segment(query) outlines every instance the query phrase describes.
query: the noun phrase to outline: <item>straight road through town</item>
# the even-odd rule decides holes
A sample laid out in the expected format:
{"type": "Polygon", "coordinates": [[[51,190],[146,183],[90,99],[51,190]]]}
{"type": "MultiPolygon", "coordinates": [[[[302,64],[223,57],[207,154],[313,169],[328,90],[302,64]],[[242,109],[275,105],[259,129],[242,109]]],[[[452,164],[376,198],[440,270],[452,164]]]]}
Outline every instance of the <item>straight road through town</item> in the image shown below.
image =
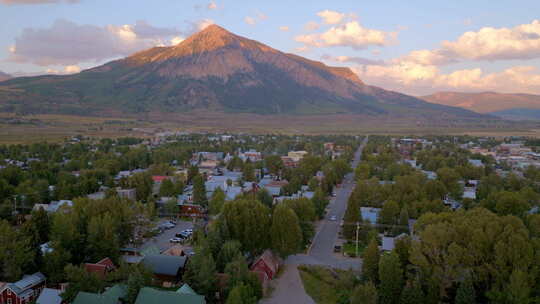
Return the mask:
{"type": "MultiPolygon", "coordinates": [[[[340,227],[340,223],[346,211],[348,200],[355,186],[354,179],[354,173],[349,173],[344,179],[341,187],[336,189],[336,197],[332,199],[329,205],[327,214],[323,220],[319,222],[313,242],[307,253],[294,255],[288,257],[285,262],[285,270],[274,283],[274,290],[270,297],[259,301],[263,304],[283,304],[287,303],[302,304],[310,304],[315,303],[305,291],[297,267],[300,265],[317,265],[326,266],[334,268],[360,270],[361,266],[361,260],[357,258],[347,258],[334,254],[334,247],[337,240],[340,227]],[[330,220],[334,215],[337,220],[330,220]]],[[[351,166],[353,169],[357,167],[361,159],[361,154],[363,149],[367,142],[368,138],[366,136],[355,154],[351,166]]]]}

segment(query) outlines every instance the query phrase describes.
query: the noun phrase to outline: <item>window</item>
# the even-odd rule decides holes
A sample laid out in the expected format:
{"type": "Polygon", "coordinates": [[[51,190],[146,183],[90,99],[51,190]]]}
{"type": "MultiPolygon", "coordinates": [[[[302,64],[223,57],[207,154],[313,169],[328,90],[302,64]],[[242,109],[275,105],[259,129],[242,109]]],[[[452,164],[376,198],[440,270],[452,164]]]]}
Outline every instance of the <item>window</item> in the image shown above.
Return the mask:
{"type": "Polygon", "coordinates": [[[10,296],[11,296],[11,290],[9,289],[7,289],[7,295],[10,296]]]}
{"type": "MultiPolygon", "coordinates": [[[[10,298],[7,299],[7,304],[12,304],[12,299],[10,298]]],[[[9,291],[8,290],[8,292],[9,292],[9,291]]]]}

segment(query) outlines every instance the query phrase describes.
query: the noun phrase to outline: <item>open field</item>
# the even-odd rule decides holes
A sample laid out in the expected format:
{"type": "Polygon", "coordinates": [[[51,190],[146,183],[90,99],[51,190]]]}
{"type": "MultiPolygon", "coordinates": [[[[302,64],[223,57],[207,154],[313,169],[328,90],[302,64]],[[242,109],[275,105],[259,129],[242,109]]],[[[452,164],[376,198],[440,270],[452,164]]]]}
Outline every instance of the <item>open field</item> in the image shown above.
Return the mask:
{"type": "Polygon", "coordinates": [[[18,116],[6,113],[0,113],[0,143],[11,144],[41,141],[60,141],[67,137],[81,135],[98,137],[147,136],[152,135],[139,129],[172,130],[199,132],[269,133],[276,134],[399,134],[403,135],[422,134],[446,134],[488,136],[505,136],[516,135],[536,137],[540,136],[540,124],[532,122],[519,123],[511,122],[486,122],[422,121],[411,122],[410,118],[376,117],[368,117],[357,115],[277,116],[249,114],[212,113],[206,112],[195,112],[187,114],[163,113],[149,113],[138,116],[128,116],[120,114],[109,117],[96,117],[65,115],[51,115],[47,114],[18,116]]]}
{"type": "Polygon", "coordinates": [[[340,270],[335,270],[330,268],[319,266],[299,266],[298,268],[306,293],[318,304],[327,304],[344,303],[350,296],[352,284],[354,286],[354,280],[351,273],[340,270]]]}

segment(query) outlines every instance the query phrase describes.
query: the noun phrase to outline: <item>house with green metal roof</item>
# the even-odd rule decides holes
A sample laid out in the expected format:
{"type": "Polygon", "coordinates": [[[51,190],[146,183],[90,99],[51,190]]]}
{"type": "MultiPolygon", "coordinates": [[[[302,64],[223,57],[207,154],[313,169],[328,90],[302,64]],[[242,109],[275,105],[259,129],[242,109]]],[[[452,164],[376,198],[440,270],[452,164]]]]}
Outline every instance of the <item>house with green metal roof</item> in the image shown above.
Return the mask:
{"type": "Polygon", "coordinates": [[[127,295],[127,287],[124,285],[115,285],[100,294],[96,293],[83,292],[79,292],[74,300],[71,304],[117,304],[122,303],[121,300],[123,298],[127,295]]]}
{"type": "Polygon", "coordinates": [[[186,291],[188,287],[194,294],[188,293],[179,292],[181,288],[176,292],[172,291],[157,290],[153,288],[145,287],[140,290],[136,300],[134,304],[157,304],[168,303],[175,304],[173,303],[184,304],[206,304],[204,296],[199,295],[193,292],[189,286],[187,286],[186,291]]]}

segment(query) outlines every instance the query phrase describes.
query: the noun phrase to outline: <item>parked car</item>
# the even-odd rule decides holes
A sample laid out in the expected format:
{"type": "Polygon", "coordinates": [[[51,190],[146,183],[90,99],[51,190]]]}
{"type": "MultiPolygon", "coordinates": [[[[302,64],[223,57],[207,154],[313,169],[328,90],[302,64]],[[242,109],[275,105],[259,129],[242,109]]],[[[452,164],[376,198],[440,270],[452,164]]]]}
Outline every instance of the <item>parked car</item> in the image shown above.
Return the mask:
{"type": "Polygon", "coordinates": [[[336,221],[337,219],[338,218],[334,215],[333,214],[330,218],[330,221],[336,221]]]}
{"type": "Polygon", "coordinates": [[[332,197],[336,197],[337,195],[334,191],[332,194],[332,197]]]}
{"type": "Polygon", "coordinates": [[[169,222],[164,222],[166,223],[163,223],[159,226],[162,228],[167,229],[171,229],[175,227],[175,225],[169,222]]]}
{"type": "Polygon", "coordinates": [[[184,239],[176,237],[172,238],[168,241],[171,243],[183,243],[184,241],[184,239]]]}
{"type": "Polygon", "coordinates": [[[334,248],[334,252],[341,252],[342,247],[339,245],[335,245],[334,248]]]}

